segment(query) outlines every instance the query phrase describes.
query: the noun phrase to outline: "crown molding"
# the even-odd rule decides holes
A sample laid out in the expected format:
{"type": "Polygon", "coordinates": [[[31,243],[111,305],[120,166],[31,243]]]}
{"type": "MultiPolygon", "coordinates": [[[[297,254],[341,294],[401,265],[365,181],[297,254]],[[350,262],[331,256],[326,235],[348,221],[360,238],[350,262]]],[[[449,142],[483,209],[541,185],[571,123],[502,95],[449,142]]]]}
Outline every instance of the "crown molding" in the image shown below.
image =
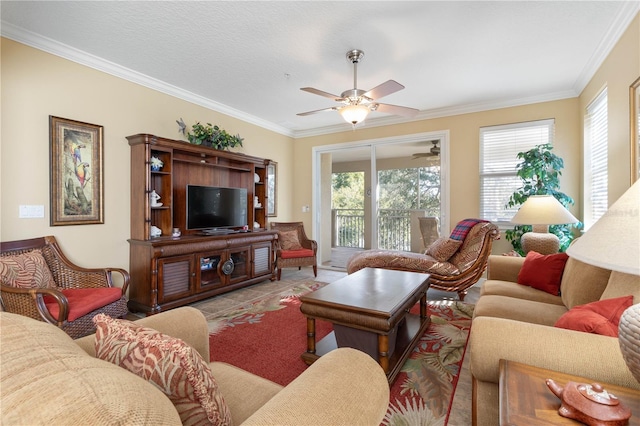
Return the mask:
{"type": "Polygon", "coordinates": [[[5,37],[29,46],[74,62],[163,93],[238,119],[289,137],[293,137],[293,131],[283,127],[207,98],[172,85],[91,54],[16,26],[1,20],[0,34],[5,37]]]}
{"type": "Polygon", "coordinates": [[[573,87],[578,94],[581,93],[603,63],[616,44],[627,29],[640,10],[640,1],[627,1],[623,6],[589,60],[576,80],[573,87]]]}

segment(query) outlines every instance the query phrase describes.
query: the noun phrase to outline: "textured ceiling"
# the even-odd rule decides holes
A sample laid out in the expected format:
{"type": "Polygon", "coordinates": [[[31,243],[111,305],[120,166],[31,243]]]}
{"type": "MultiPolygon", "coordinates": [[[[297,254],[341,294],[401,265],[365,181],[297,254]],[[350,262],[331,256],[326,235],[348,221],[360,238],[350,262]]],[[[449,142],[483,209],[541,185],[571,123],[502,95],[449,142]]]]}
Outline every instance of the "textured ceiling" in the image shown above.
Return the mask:
{"type": "MultiPolygon", "coordinates": [[[[334,106],[332,100],[298,90],[305,85],[336,94],[353,87],[352,66],[344,56],[349,49],[364,49],[365,56],[358,68],[358,88],[368,90],[391,78],[407,87],[380,101],[420,109],[416,119],[577,96],[638,10],[638,2],[592,1],[493,2],[377,1],[298,1],[294,2],[204,1],[108,1],[44,1],[1,1],[2,35],[212,108],[285,134],[300,136],[343,130],[347,125],[335,111],[300,118],[296,113],[334,106]]],[[[370,115],[364,126],[401,122],[407,119],[375,112],[370,115]]]]}

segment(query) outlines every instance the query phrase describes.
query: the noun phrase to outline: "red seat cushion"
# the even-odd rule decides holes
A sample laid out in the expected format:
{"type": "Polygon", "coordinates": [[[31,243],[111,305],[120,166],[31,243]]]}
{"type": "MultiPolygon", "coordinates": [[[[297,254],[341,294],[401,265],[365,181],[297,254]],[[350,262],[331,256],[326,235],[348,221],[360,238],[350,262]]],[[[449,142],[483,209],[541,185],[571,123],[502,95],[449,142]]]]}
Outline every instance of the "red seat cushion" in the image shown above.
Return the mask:
{"type": "Polygon", "coordinates": [[[314,253],[312,249],[300,249],[298,250],[282,250],[281,253],[281,258],[285,259],[296,258],[313,257],[314,253]]]}
{"type": "MultiPolygon", "coordinates": [[[[103,307],[120,299],[122,295],[122,289],[115,287],[109,288],[93,288],[71,289],[63,289],[62,292],[67,298],[69,303],[69,311],[67,320],[71,322],[99,308],[103,307]]],[[[44,295],[44,301],[48,310],[53,317],[58,319],[59,313],[59,306],[53,297],[44,295]]]]}

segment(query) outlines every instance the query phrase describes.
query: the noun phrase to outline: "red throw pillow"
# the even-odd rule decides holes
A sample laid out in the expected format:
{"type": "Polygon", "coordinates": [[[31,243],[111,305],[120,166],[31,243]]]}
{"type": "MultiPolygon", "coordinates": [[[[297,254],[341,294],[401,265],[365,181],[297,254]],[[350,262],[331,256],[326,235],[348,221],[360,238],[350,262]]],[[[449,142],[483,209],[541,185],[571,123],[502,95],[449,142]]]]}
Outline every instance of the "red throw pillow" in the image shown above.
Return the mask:
{"type": "Polygon", "coordinates": [[[527,254],[522,267],[518,275],[517,280],[518,284],[526,285],[546,292],[555,295],[559,294],[561,279],[568,256],[566,253],[560,253],[549,255],[544,255],[530,250],[527,254]]]}
{"type": "Polygon", "coordinates": [[[620,318],[623,312],[633,304],[633,295],[622,297],[602,300],[582,305],[576,306],[561,316],[555,324],[555,327],[597,334],[614,337],[618,337],[618,330],[620,318]]]}

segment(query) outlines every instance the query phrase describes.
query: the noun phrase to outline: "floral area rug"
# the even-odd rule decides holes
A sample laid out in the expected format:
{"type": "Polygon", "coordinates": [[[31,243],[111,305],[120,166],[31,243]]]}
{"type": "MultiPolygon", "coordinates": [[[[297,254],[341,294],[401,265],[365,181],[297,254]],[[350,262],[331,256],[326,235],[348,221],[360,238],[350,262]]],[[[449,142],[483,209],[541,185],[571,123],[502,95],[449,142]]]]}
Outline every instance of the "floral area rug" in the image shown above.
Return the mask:
{"type": "MultiPolygon", "coordinates": [[[[224,313],[219,317],[209,320],[211,360],[226,362],[282,385],[287,385],[308,367],[299,357],[306,349],[306,318],[299,310],[300,296],[327,284],[310,280],[284,292],[224,313]]],[[[428,312],[432,322],[391,386],[390,405],[382,424],[391,426],[410,425],[446,425],[468,338],[474,305],[458,302],[428,302],[428,312]]],[[[328,322],[316,320],[316,332],[318,340],[331,332],[332,326],[328,322]]],[[[411,312],[420,312],[416,305],[411,312]]]]}

